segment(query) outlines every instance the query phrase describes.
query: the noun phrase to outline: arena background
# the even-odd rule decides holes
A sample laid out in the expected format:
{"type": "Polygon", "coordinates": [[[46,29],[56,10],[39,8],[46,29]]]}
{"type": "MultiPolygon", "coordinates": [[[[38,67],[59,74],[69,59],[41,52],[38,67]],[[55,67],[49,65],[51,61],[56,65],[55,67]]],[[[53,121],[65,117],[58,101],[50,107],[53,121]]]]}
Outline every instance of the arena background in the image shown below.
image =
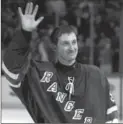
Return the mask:
{"type": "MultiPolygon", "coordinates": [[[[37,41],[42,40],[44,49],[44,53],[40,59],[48,61],[47,60],[52,61],[52,57],[53,52],[49,52],[49,49],[53,49],[49,39],[49,36],[53,29],[53,28],[62,24],[72,24],[78,34],[79,52],[77,59],[83,63],[89,64],[93,64],[99,67],[105,73],[108,78],[110,85],[111,90],[118,106],[119,112],[119,118],[120,122],[123,122],[123,64],[122,66],[123,60],[123,34],[122,36],[123,28],[123,0],[2,0],[1,3],[1,46],[2,58],[15,32],[20,28],[17,10],[17,7],[20,6],[24,9],[26,2],[32,1],[35,4],[39,4],[40,9],[37,17],[44,15],[45,19],[39,26],[37,32],[33,32],[32,40],[37,41]]],[[[1,92],[2,104],[1,108],[2,112],[2,123],[33,123],[33,121],[24,107],[9,86],[9,83],[4,76],[3,71],[0,77],[2,77],[1,81],[2,83],[1,92]]],[[[36,45],[32,43],[34,51],[36,45]]]]}

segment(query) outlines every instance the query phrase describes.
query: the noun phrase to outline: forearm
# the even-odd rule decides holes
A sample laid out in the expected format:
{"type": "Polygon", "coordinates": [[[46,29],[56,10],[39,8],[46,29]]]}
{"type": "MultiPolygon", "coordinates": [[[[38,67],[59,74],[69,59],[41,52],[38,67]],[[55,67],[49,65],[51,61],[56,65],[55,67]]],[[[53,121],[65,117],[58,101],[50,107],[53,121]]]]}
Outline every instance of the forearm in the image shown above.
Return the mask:
{"type": "Polygon", "coordinates": [[[118,108],[116,104],[115,100],[110,90],[110,86],[107,80],[107,91],[106,91],[107,93],[106,97],[107,95],[107,108],[106,106],[107,112],[106,111],[107,118],[107,122],[105,123],[118,123],[118,108]]]}
{"type": "Polygon", "coordinates": [[[23,67],[27,61],[27,57],[29,53],[29,44],[31,36],[31,33],[27,32],[20,30],[22,31],[17,31],[10,44],[3,58],[2,67],[2,69],[7,76],[14,79],[15,80],[17,80],[19,76],[19,74],[23,68],[23,67]]]}

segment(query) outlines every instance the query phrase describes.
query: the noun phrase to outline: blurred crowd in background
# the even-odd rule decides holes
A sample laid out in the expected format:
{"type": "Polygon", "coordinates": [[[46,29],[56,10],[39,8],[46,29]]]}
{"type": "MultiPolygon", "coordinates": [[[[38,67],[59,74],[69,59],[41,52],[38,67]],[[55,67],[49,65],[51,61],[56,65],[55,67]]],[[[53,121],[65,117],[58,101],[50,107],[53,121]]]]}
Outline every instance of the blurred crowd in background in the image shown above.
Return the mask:
{"type": "Polygon", "coordinates": [[[60,25],[68,25],[68,24],[72,25],[75,30],[77,34],[78,41],[79,47],[79,52],[77,58],[78,61],[85,64],[94,64],[102,69],[104,65],[111,68],[107,70],[113,72],[119,72],[119,33],[120,21],[120,17],[123,1],[121,0],[1,0],[1,37],[2,57],[3,57],[10,42],[14,35],[17,30],[21,28],[19,21],[20,21],[17,8],[19,6],[24,9],[27,2],[32,2],[39,5],[39,9],[36,19],[40,16],[44,16],[44,20],[32,34],[32,40],[30,46],[32,50],[31,57],[35,57],[44,61],[55,61],[55,52],[51,43],[50,36],[54,28],[60,25]]]}

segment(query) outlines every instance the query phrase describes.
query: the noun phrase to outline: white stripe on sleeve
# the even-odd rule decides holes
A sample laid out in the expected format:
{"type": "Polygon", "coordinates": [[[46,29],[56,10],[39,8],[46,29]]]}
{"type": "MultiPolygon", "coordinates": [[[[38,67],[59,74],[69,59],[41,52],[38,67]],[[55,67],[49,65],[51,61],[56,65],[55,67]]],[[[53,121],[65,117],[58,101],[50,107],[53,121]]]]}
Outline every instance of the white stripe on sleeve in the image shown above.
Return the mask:
{"type": "Polygon", "coordinates": [[[3,61],[2,62],[2,68],[5,73],[11,78],[15,80],[17,80],[19,76],[19,74],[15,74],[9,71],[5,65],[3,61]]]}
{"type": "Polygon", "coordinates": [[[20,82],[17,84],[13,84],[9,82],[8,83],[11,87],[18,88],[21,86],[21,82],[20,82]]]}
{"type": "Polygon", "coordinates": [[[106,123],[119,123],[119,120],[116,118],[111,121],[107,121],[106,123]]]}
{"type": "Polygon", "coordinates": [[[113,112],[118,110],[117,106],[116,105],[114,106],[110,107],[112,108],[107,109],[107,114],[111,114],[113,112]]]}

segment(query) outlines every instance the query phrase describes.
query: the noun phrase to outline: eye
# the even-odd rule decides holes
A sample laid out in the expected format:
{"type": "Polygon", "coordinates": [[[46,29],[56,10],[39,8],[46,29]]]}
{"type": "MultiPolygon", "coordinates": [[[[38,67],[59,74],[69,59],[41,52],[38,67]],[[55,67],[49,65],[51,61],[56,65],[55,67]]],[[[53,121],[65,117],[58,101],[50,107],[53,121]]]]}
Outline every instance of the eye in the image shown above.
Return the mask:
{"type": "Polygon", "coordinates": [[[68,45],[70,44],[66,41],[62,44],[64,45],[68,45]]]}
{"type": "Polygon", "coordinates": [[[78,42],[75,40],[73,40],[72,44],[76,44],[78,42]]]}

